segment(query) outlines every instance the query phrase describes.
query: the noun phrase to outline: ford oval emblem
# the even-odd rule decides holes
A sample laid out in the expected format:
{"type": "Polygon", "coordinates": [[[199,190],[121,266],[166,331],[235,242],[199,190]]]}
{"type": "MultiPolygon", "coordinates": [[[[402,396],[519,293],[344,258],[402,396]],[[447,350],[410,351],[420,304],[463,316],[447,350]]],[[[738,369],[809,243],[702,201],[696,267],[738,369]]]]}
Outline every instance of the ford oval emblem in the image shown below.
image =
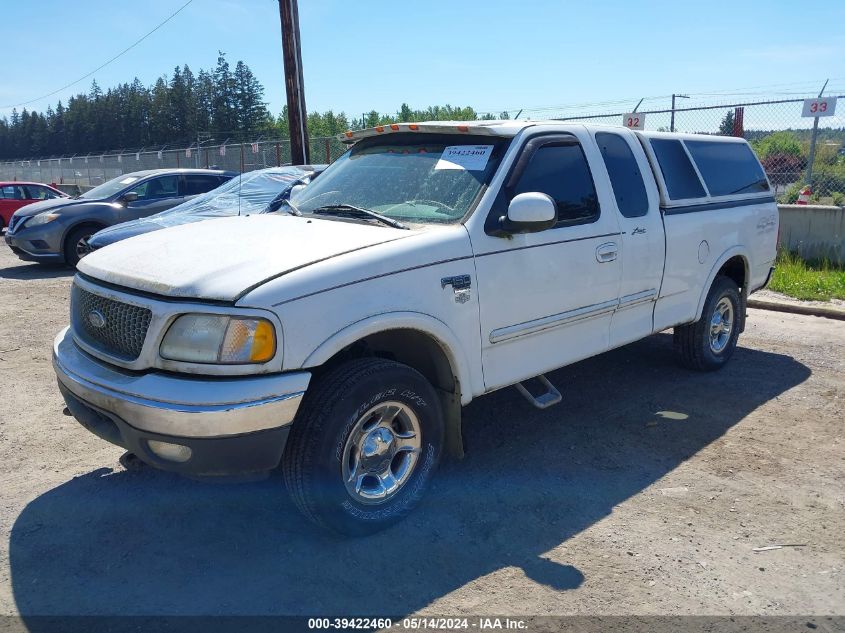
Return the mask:
{"type": "Polygon", "coordinates": [[[95,328],[101,328],[105,326],[106,320],[104,315],[99,310],[93,309],[88,313],[87,318],[89,323],[95,328]]]}

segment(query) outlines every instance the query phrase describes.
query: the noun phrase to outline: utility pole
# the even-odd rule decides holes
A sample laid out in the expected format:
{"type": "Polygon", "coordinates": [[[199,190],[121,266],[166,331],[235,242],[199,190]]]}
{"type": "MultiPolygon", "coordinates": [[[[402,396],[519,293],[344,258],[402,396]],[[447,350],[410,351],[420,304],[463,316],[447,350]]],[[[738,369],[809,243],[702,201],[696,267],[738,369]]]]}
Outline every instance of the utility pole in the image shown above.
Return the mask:
{"type": "MultiPolygon", "coordinates": [[[[819,118],[817,115],[814,119],[813,129],[809,151],[807,171],[806,184],[812,188],[812,184],[813,168],[816,150],[817,137],[818,131],[819,118]]],[[[819,94],[819,98],[821,98],[829,80],[828,78],[825,82],[819,94]]]]}
{"type": "Polygon", "coordinates": [[[672,97],[671,113],[670,130],[671,132],[675,132],[675,116],[676,102],[676,98],[684,98],[689,99],[690,97],[684,94],[674,94],[673,92],[672,97]]]}
{"type": "Polygon", "coordinates": [[[307,115],[304,93],[297,0],[279,0],[285,82],[290,130],[291,152],[292,164],[299,165],[310,163],[310,152],[307,128],[307,115]]]}

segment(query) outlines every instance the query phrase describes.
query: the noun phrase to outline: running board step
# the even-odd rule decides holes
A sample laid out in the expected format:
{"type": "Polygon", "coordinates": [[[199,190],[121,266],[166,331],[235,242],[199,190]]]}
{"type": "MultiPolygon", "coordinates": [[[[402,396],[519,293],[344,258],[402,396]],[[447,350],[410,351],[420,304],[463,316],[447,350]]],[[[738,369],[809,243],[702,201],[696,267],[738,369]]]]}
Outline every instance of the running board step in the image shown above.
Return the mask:
{"type": "Polygon", "coordinates": [[[526,388],[522,382],[515,384],[515,388],[521,393],[526,400],[538,409],[547,409],[561,402],[562,400],[562,395],[550,382],[544,375],[539,375],[532,379],[540,382],[547,391],[539,395],[535,396],[526,388]]]}

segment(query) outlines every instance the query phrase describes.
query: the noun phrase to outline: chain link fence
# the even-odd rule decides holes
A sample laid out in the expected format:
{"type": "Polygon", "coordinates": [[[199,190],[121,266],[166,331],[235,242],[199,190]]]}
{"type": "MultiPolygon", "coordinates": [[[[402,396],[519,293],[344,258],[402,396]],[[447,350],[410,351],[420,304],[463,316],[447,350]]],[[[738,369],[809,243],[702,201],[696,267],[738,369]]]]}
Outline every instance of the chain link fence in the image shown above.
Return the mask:
{"type": "Polygon", "coordinates": [[[679,99],[675,109],[647,110],[638,113],[640,121],[630,120],[628,112],[588,113],[564,113],[554,119],[567,121],[600,123],[615,125],[634,125],[638,123],[646,130],[742,136],[752,144],[764,167],[780,202],[795,202],[803,186],[812,180],[812,201],[823,204],[845,205],[845,95],[827,98],[838,106],[833,109],[833,116],[819,116],[814,160],[810,171],[809,160],[814,118],[802,116],[804,98],[798,98],[737,103],[681,105],[685,102],[679,99]]]}
{"type": "MultiPolygon", "coordinates": [[[[812,178],[812,201],[824,204],[845,204],[845,95],[830,98],[838,107],[832,108],[834,115],[819,117],[815,154],[811,170],[809,163],[814,118],[802,117],[803,98],[797,98],[739,103],[692,103],[679,99],[674,109],[651,109],[637,113],[644,129],[741,136],[750,141],[759,156],[781,202],[794,202],[803,186],[812,178]]],[[[170,146],[70,156],[21,159],[0,163],[0,179],[77,185],[83,188],[94,186],[125,173],[147,169],[182,167],[212,167],[240,172],[290,163],[290,142],[285,139],[272,140],[260,139],[252,143],[202,144],[176,148],[170,146]]],[[[564,112],[550,118],[568,121],[626,125],[629,113],[615,112],[564,112]]],[[[314,163],[331,162],[345,152],[346,146],[335,137],[310,139],[311,159],[314,163]]]]}
{"type": "MultiPolygon", "coordinates": [[[[159,148],[148,148],[69,156],[32,158],[0,162],[0,180],[30,181],[64,185],[76,185],[84,190],[124,174],[143,170],[165,168],[211,168],[243,172],[291,163],[290,141],[286,139],[271,140],[261,139],[253,142],[210,145],[203,144],[177,148],[167,146],[159,148]]],[[[334,137],[310,138],[311,161],[316,164],[332,162],[346,150],[347,146],[334,137]]]]}

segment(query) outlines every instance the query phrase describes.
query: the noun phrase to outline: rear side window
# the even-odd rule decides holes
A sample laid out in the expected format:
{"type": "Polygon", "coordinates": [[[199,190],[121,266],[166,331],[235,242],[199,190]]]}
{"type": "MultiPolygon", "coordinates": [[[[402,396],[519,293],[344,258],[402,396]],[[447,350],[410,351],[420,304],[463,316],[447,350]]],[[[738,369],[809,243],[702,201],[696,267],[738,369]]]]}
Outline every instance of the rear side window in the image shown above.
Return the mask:
{"type": "Polygon", "coordinates": [[[606,165],[619,211],[627,218],[641,217],[647,214],[649,205],[648,198],[642,175],[635,157],[627,142],[621,136],[611,133],[596,133],[596,139],[606,165]]]}
{"type": "Polygon", "coordinates": [[[769,186],[762,168],[748,145],[734,142],[686,141],[685,143],[703,178],[711,196],[720,196],[744,193],[755,193],[769,191],[769,186]]]}
{"type": "Polygon", "coordinates": [[[659,164],[669,197],[674,200],[705,197],[706,193],[680,141],[667,139],[654,139],[650,141],[659,164]]]}
{"type": "Polygon", "coordinates": [[[23,189],[19,186],[5,186],[0,189],[0,199],[22,200],[25,199],[23,189]]]}
{"type": "Polygon", "coordinates": [[[185,175],[185,191],[184,195],[194,195],[201,194],[216,188],[222,183],[221,179],[216,176],[206,175],[185,175]]]}
{"type": "Polygon", "coordinates": [[[513,191],[513,195],[528,192],[544,192],[555,200],[558,212],[558,225],[567,225],[591,222],[598,218],[599,212],[598,200],[589,167],[580,145],[573,143],[543,145],[534,152],[513,191]]]}

